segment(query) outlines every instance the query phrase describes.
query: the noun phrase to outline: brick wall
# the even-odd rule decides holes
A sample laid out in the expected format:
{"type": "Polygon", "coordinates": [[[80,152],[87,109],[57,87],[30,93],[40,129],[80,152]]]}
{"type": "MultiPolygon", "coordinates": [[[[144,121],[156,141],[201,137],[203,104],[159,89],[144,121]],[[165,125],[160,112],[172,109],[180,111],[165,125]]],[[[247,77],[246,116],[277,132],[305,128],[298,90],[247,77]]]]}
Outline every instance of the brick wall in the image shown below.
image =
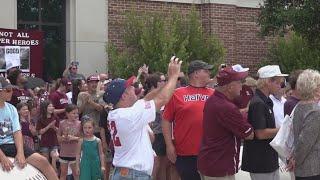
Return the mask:
{"type": "MultiPolygon", "coordinates": [[[[259,29],[255,22],[255,19],[259,13],[259,9],[251,8],[238,7],[234,5],[214,4],[203,4],[199,5],[196,5],[196,10],[200,13],[205,33],[214,34],[221,40],[227,50],[226,63],[231,64],[239,63],[247,66],[252,69],[257,69],[257,66],[265,55],[270,39],[263,39],[257,36],[259,29]]],[[[119,47],[125,46],[122,39],[123,33],[121,24],[124,19],[124,13],[133,9],[139,12],[144,12],[149,11],[154,12],[158,12],[166,14],[174,9],[178,10],[184,14],[186,14],[192,9],[192,4],[161,2],[153,2],[142,0],[108,0],[108,39],[119,47]]]]}

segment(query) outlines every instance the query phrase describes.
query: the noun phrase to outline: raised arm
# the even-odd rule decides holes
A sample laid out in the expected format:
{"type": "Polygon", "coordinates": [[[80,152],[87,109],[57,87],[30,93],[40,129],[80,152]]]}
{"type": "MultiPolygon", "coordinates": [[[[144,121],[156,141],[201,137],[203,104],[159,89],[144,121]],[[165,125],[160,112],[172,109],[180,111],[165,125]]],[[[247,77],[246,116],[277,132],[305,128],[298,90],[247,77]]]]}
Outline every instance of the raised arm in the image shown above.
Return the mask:
{"type": "Polygon", "coordinates": [[[169,65],[168,66],[168,81],[164,87],[156,93],[152,92],[151,93],[153,94],[147,95],[146,94],[145,100],[148,100],[153,99],[155,103],[156,109],[158,110],[167,103],[170,99],[176,87],[177,80],[179,76],[181,66],[182,62],[177,58],[174,56],[173,56],[170,61],[169,65]],[[151,97],[153,96],[154,98],[151,97]]]}

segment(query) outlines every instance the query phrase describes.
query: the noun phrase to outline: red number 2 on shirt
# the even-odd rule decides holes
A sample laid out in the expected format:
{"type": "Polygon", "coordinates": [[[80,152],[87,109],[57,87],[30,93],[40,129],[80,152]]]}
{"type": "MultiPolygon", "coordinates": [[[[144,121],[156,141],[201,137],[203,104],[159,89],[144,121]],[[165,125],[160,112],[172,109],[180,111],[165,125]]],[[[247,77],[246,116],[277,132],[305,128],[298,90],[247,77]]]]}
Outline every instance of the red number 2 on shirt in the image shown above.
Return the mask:
{"type": "Polygon", "coordinates": [[[115,136],[117,135],[117,130],[116,125],[114,121],[111,121],[110,124],[112,136],[114,146],[121,146],[121,143],[119,137],[115,136]]]}

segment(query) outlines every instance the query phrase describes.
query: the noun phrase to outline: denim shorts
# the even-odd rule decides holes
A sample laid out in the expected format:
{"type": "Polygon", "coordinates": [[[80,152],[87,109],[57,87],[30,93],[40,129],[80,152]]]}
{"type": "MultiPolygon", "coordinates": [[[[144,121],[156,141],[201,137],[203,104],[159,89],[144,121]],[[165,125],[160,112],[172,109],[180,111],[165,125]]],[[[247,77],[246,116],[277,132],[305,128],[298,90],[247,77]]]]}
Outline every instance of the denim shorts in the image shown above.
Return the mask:
{"type": "Polygon", "coordinates": [[[144,172],[135,170],[133,169],[117,167],[115,167],[112,177],[112,180],[151,180],[151,176],[144,172]]]}
{"type": "Polygon", "coordinates": [[[51,147],[40,147],[40,152],[43,153],[49,153],[49,154],[53,151],[55,150],[58,151],[58,146],[55,146],[51,147]]]}

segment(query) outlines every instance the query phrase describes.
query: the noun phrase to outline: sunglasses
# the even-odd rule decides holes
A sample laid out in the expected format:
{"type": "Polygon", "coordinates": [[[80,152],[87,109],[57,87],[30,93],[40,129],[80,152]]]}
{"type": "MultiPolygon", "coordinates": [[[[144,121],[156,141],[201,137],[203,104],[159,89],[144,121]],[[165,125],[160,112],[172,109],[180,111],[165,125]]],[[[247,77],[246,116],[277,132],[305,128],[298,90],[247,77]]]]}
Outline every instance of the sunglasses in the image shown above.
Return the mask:
{"type": "Polygon", "coordinates": [[[1,89],[0,91],[3,92],[9,93],[12,92],[12,89],[1,89]]]}

